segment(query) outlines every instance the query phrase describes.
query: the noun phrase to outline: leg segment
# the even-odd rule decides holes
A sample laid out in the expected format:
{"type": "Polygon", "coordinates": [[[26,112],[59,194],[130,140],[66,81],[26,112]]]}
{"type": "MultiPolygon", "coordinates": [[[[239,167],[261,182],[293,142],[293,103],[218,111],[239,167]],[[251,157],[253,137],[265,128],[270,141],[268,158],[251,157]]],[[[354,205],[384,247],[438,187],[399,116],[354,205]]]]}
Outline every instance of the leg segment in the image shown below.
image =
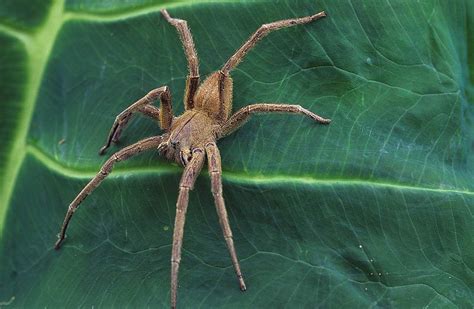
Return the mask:
{"type": "Polygon", "coordinates": [[[181,257],[181,251],[184,231],[185,219],[188,203],[189,191],[193,189],[194,183],[202,168],[204,160],[204,151],[201,149],[193,149],[193,156],[191,160],[186,166],[180,182],[179,194],[176,207],[176,213],[174,230],[173,235],[172,253],[171,262],[171,307],[176,309],[178,281],[178,274],[181,257]]]}
{"type": "Polygon", "coordinates": [[[198,88],[199,82],[199,68],[197,54],[194,45],[193,39],[189,28],[186,21],[180,19],[172,18],[166,10],[162,10],[161,12],[165,19],[172,25],[176,28],[178,32],[183,45],[185,54],[188,62],[189,75],[187,76],[185,98],[184,97],[185,107],[186,110],[191,109],[195,106],[193,101],[195,92],[198,88]]]}
{"type": "Polygon", "coordinates": [[[221,133],[219,137],[223,137],[231,133],[236,130],[241,126],[247,121],[251,114],[261,112],[272,112],[293,113],[297,113],[305,115],[318,122],[324,124],[328,124],[332,121],[330,119],[326,119],[304,108],[299,105],[275,104],[269,104],[261,103],[247,106],[241,109],[231,116],[229,120],[223,125],[221,133]]]}
{"type": "Polygon", "coordinates": [[[247,290],[244,282],[236,252],[234,245],[233,238],[222,193],[222,179],[221,175],[222,171],[220,153],[215,143],[211,142],[206,145],[206,152],[208,159],[209,173],[211,178],[212,190],[217,211],[219,218],[219,220],[233,265],[239,282],[240,288],[243,291],[247,290]]]}
{"type": "Polygon", "coordinates": [[[325,12],[323,11],[314,15],[300,18],[290,19],[278,21],[271,23],[262,25],[234,54],[226,63],[221,70],[224,75],[227,75],[232,69],[236,67],[243,58],[248,52],[252,48],[256,45],[256,43],[264,37],[270,32],[276,30],[287,27],[295,26],[295,25],[308,23],[318,19],[326,16],[325,12]]]}
{"type": "MultiPolygon", "coordinates": [[[[148,117],[153,119],[159,122],[160,120],[160,112],[159,108],[156,107],[151,105],[147,105],[140,107],[135,111],[141,113],[148,117]]],[[[121,120],[116,128],[116,129],[112,136],[111,141],[107,140],[107,141],[110,146],[110,142],[116,143],[119,142],[121,134],[123,130],[127,124],[133,114],[134,113],[129,113],[122,119],[121,120]]],[[[101,150],[100,154],[104,154],[101,150]]]]}
{"type": "Polygon", "coordinates": [[[173,118],[171,102],[171,95],[167,86],[161,87],[151,91],[145,96],[131,105],[117,116],[107,138],[106,143],[100,150],[98,154],[103,155],[110,146],[112,142],[116,142],[118,141],[122,131],[130,119],[133,113],[140,112],[155,119],[159,119],[160,124],[162,129],[168,129],[170,126],[173,118]],[[159,109],[149,104],[153,103],[157,98],[161,98],[161,106],[159,109]]]}
{"type": "Polygon", "coordinates": [[[70,204],[59,235],[59,238],[55,244],[55,249],[59,249],[65,237],[65,234],[69,223],[74,213],[80,204],[94,189],[98,187],[111,171],[115,162],[123,161],[145,150],[158,147],[162,140],[161,136],[155,136],[143,140],[129,146],[117,152],[109,158],[101,168],[99,172],[82,190],[70,204]]]}

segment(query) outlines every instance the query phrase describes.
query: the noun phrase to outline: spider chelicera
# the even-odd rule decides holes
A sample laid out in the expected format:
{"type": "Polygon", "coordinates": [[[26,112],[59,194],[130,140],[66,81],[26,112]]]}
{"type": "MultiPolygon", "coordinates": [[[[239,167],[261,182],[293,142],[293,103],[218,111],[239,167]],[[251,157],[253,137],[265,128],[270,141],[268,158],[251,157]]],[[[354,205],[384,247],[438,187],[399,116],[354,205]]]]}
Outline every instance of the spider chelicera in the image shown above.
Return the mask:
{"type": "Polygon", "coordinates": [[[182,165],[184,169],[180,183],[177,203],[172,247],[171,268],[171,307],[175,309],[177,300],[178,277],[185,220],[188,203],[189,191],[193,189],[193,185],[203,166],[206,156],[211,181],[212,191],[220,223],[241,290],[245,292],[246,288],[241,271],[234,244],[222,193],[221,159],[216,141],[238,129],[253,113],[268,112],[298,113],[305,115],[322,124],[329,124],[330,120],[321,117],[298,105],[260,103],[247,106],[231,115],[233,82],[229,74],[256,43],[271,31],[300,24],[305,24],[326,16],[325,11],[306,17],[283,20],[262,25],[230,58],[219,71],[212,73],[203,83],[199,85],[199,75],[198,60],[191,33],[185,20],[172,18],[166,10],[161,10],[163,17],[176,28],[182,41],[189,68],[184,99],[185,112],[177,117],[173,117],[169,87],[165,86],[153,90],[130,106],[117,116],[109,134],[106,143],[100,150],[99,154],[104,154],[111,144],[118,142],[123,129],[134,113],[141,113],[158,121],[164,134],[147,138],[124,148],[111,156],[101,168],[99,172],[83,189],[70,204],[54,248],[59,249],[65,238],[65,234],[70,220],[80,203],[107,177],[116,162],[125,160],[145,150],[157,149],[161,155],[182,165]],[[161,102],[160,108],[150,105],[158,98],[161,102]]]}

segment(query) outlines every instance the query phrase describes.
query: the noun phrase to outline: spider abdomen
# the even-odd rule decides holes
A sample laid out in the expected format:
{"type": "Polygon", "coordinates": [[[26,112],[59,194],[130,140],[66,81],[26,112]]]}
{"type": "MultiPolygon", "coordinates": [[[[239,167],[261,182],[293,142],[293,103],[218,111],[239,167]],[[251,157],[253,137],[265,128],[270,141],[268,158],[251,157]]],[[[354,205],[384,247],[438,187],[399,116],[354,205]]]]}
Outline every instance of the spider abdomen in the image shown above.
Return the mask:
{"type": "Polygon", "coordinates": [[[206,112],[211,117],[219,122],[222,122],[228,119],[232,109],[232,95],[233,85],[232,78],[228,75],[224,75],[218,71],[211,74],[199,87],[194,97],[194,108],[206,112]]]}

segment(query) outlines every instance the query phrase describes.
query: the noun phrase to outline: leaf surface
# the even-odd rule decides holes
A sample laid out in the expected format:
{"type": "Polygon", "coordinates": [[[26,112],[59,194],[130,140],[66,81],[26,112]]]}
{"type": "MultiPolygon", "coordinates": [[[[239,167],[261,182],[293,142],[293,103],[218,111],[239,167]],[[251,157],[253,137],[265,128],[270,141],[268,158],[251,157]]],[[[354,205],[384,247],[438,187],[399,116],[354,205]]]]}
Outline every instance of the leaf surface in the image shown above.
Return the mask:
{"type": "MultiPolygon", "coordinates": [[[[473,2],[460,0],[449,2],[358,1],[301,1],[171,4],[170,15],[189,21],[196,45],[203,77],[218,69],[262,23],[327,11],[329,18],[267,35],[232,74],[234,81],[234,110],[252,103],[271,102],[296,103],[334,121],[328,126],[317,125],[300,115],[256,115],[240,130],[219,142],[224,172],[224,195],[248,291],[240,293],[214,209],[208,174],[203,171],[190,198],[180,275],[179,305],[183,307],[411,307],[470,307],[474,301],[474,220],[474,91],[473,2]]],[[[170,257],[176,198],[181,170],[152,151],[117,166],[107,180],[86,200],[74,216],[63,248],[59,252],[51,249],[69,203],[106,160],[97,154],[117,114],[152,89],[166,84],[171,88],[175,113],[181,113],[187,65],[176,30],[158,14],[164,4],[148,1],[102,3],[73,0],[48,4],[41,22],[27,22],[19,2],[15,21],[1,16],[9,7],[0,4],[0,32],[2,72],[0,94],[4,111],[0,115],[2,146],[0,150],[0,224],[3,228],[0,243],[0,301],[15,307],[144,307],[169,306],[170,257]]],[[[111,149],[110,153],[145,137],[161,133],[156,123],[138,116],[126,128],[121,143],[111,149]]]]}

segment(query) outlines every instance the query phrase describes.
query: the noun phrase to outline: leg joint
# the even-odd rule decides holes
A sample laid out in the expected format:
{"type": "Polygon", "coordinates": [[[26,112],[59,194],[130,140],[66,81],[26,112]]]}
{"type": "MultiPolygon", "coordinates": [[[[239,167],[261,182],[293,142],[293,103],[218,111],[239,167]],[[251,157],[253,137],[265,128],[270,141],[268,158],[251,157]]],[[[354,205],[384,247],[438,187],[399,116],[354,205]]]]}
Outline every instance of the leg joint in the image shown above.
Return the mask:
{"type": "Polygon", "coordinates": [[[272,28],[272,24],[270,22],[269,24],[265,24],[261,25],[261,26],[257,31],[258,34],[261,34],[268,31],[272,28]]]}
{"type": "Polygon", "coordinates": [[[177,18],[172,18],[173,21],[178,25],[183,25],[187,26],[187,24],[186,20],[181,19],[177,18]]]}
{"type": "Polygon", "coordinates": [[[104,177],[106,177],[111,171],[112,170],[114,161],[116,161],[115,158],[112,160],[109,159],[100,169],[98,173],[104,177]]]}
{"type": "Polygon", "coordinates": [[[159,87],[161,88],[154,89],[147,93],[146,97],[147,101],[151,101],[156,99],[157,98],[163,94],[161,93],[168,93],[169,91],[167,86],[163,86],[165,87],[159,87]]]}
{"type": "Polygon", "coordinates": [[[106,177],[110,172],[107,170],[102,169],[101,168],[100,173],[103,177],[106,177]]]}
{"type": "Polygon", "coordinates": [[[216,145],[216,143],[212,141],[213,142],[209,142],[205,144],[205,148],[211,147],[215,147],[216,145]]]}
{"type": "Polygon", "coordinates": [[[222,69],[217,72],[221,75],[221,78],[224,78],[229,76],[229,73],[227,69],[222,69]]]}
{"type": "Polygon", "coordinates": [[[193,154],[199,153],[200,154],[204,153],[202,152],[204,151],[200,148],[194,148],[192,151],[193,154]]]}
{"type": "Polygon", "coordinates": [[[164,86],[163,88],[162,86],[163,91],[162,89],[161,96],[166,95],[164,96],[169,97],[169,88],[168,86],[164,86]]]}
{"type": "Polygon", "coordinates": [[[214,188],[214,185],[211,189],[211,191],[214,197],[214,199],[216,199],[222,196],[222,185],[219,184],[218,188],[214,188]]]}
{"type": "Polygon", "coordinates": [[[70,204],[68,208],[68,212],[74,213],[76,209],[73,204],[70,204]]]}
{"type": "Polygon", "coordinates": [[[121,123],[130,116],[131,112],[127,110],[126,110],[122,112],[115,118],[115,122],[119,123],[119,124],[121,123]]]}

